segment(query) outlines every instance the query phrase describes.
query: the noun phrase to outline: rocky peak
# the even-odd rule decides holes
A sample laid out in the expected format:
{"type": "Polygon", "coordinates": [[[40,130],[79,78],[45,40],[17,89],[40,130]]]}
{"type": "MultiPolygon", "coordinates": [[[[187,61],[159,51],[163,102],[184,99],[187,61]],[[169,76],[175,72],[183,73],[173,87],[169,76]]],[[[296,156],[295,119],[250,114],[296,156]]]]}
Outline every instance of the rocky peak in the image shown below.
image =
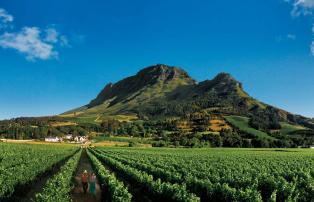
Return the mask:
{"type": "Polygon", "coordinates": [[[185,71],[180,68],[166,65],[162,64],[158,64],[156,65],[150,66],[146,68],[145,68],[139,72],[138,72],[137,76],[138,76],[144,79],[151,80],[159,80],[168,81],[174,79],[185,79],[189,82],[193,83],[194,81],[185,71]]]}
{"type": "Polygon", "coordinates": [[[133,76],[124,79],[114,84],[110,83],[106,85],[104,89],[98,94],[99,95],[86,106],[91,107],[101,104],[106,100],[113,99],[115,100],[110,103],[113,104],[119,102],[128,98],[128,97],[140,92],[144,89],[161,83],[166,84],[164,85],[169,86],[164,88],[172,88],[177,87],[183,85],[188,85],[196,83],[185,71],[177,67],[173,67],[166,65],[161,64],[157,64],[143,69],[133,76]]]}

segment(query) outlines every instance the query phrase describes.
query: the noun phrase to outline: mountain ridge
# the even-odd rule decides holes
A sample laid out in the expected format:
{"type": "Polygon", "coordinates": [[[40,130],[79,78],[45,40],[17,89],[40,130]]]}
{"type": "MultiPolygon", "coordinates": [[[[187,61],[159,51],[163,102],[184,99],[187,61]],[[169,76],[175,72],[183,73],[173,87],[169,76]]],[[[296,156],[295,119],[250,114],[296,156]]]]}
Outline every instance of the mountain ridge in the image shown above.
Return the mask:
{"type": "Polygon", "coordinates": [[[306,125],[314,128],[312,124],[304,124],[308,118],[290,113],[285,110],[266,104],[255,99],[248,94],[243,88],[242,83],[235,79],[231,74],[224,72],[217,74],[214,78],[199,82],[190,77],[188,73],[180,67],[170,66],[163,64],[158,64],[144,68],[134,75],[123,79],[115,83],[108,83],[97,96],[97,97],[84,106],[67,112],[61,115],[90,116],[95,115],[105,118],[115,116],[132,116],[136,119],[146,119],[180,117],[202,111],[209,114],[214,112],[223,115],[238,115],[248,117],[262,117],[269,120],[269,122],[279,122],[281,121],[296,124],[306,125]]]}
{"type": "Polygon", "coordinates": [[[188,84],[191,84],[195,82],[185,71],[177,67],[172,67],[165,65],[159,64],[157,65],[148,67],[141,70],[135,75],[126,78],[121,80],[116,83],[111,83],[107,84],[103,90],[99,93],[97,97],[88,104],[87,103],[87,107],[90,108],[103,103],[105,100],[114,98],[113,102],[109,105],[111,106],[120,101],[122,101],[134,93],[141,90],[145,87],[153,86],[159,82],[164,82],[162,83],[170,82],[174,80],[180,80],[184,81],[188,84]]]}
{"type": "Polygon", "coordinates": [[[236,79],[230,74],[224,72],[217,74],[214,78],[199,82],[190,77],[187,72],[180,68],[166,65],[160,64],[145,68],[134,75],[121,80],[115,83],[108,83],[97,96],[86,105],[53,117],[19,118],[0,122],[0,136],[6,138],[20,139],[27,138],[41,138],[53,135],[61,136],[69,133],[79,135],[89,134],[91,137],[107,135],[139,137],[152,140],[152,144],[159,146],[165,145],[192,147],[196,146],[235,147],[308,147],[314,144],[314,120],[300,115],[296,115],[284,110],[262,102],[250,96],[244,89],[241,82],[236,79]]]}

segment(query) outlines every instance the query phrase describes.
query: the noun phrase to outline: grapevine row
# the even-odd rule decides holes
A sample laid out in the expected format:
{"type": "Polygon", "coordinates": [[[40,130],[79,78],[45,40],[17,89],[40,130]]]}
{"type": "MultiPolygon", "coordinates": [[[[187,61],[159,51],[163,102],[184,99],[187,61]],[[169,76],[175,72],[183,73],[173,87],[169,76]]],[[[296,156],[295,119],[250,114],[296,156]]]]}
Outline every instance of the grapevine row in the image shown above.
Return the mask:
{"type": "MultiPolygon", "coordinates": [[[[123,158],[117,155],[111,155],[106,153],[104,154],[124,164],[142,171],[152,175],[157,178],[159,178],[164,181],[181,184],[186,184],[187,189],[191,192],[194,193],[201,198],[202,201],[213,201],[217,198],[218,199],[225,199],[225,201],[261,201],[261,196],[257,191],[248,189],[243,191],[244,190],[237,190],[231,187],[227,184],[219,184],[221,183],[214,184],[209,181],[197,179],[190,176],[183,177],[179,173],[175,172],[171,172],[158,167],[143,163],[139,161],[135,161],[123,158]]],[[[96,152],[100,152],[97,149],[96,152]]]]}
{"type": "Polygon", "coordinates": [[[91,152],[87,151],[87,154],[90,159],[98,177],[101,184],[103,195],[104,196],[105,196],[107,201],[118,202],[130,202],[132,197],[132,196],[122,182],[118,181],[115,176],[108,171],[101,163],[91,152]]]}
{"type": "Polygon", "coordinates": [[[76,152],[76,148],[72,147],[57,147],[38,145],[28,145],[6,144],[1,144],[0,147],[3,152],[1,155],[2,160],[0,166],[0,199],[6,199],[12,196],[15,191],[17,186],[21,187],[26,186],[32,183],[42,174],[50,170],[59,162],[61,162],[76,152]]]}
{"type": "Polygon", "coordinates": [[[200,201],[200,199],[193,194],[187,192],[186,187],[181,185],[163,182],[162,183],[160,179],[154,180],[152,176],[142,171],[140,171],[129,166],[123,164],[113,159],[101,154],[95,152],[91,150],[94,155],[102,162],[116,170],[122,174],[127,178],[132,181],[139,184],[149,192],[155,197],[161,201],[184,201],[188,202],[200,201]]]}
{"type": "Polygon", "coordinates": [[[61,167],[60,172],[59,172],[54,176],[50,179],[47,182],[41,193],[36,194],[35,202],[64,202],[71,201],[71,198],[69,194],[72,188],[72,182],[71,184],[72,177],[77,167],[82,151],[81,149],[79,152],[78,152],[72,157],[67,161],[65,165],[61,167]]]}
{"type": "Polygon", "coordinates": [[[169,150],[145,149],[124,149],[105,148],[96,150],[103,152],[110,157],[122,163],[143,171],[156,177],[169,182],[186,184],[189,191],[195,194],[205,201],[261,201],[269,201],[273,200],[278,201],[306,201],[314,197],[314,173],[313,169],[314,165],[314,160],[312,152],[283,152],[263,151],[237,150],[183,150],[175,149],[169,150]]]}

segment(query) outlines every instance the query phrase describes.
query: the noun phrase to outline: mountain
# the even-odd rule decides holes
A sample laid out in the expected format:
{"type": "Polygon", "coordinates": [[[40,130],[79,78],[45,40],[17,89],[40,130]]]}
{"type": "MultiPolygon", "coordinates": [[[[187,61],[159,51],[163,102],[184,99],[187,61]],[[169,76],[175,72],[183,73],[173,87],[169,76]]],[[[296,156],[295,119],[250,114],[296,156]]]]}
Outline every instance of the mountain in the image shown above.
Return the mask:
{"type": "Polygon", "coordinates": [[[114,106],[116,104],[120,102],[127,103],[135,99],[143,101],[141,102],[146,102],[154,98],[161,97],[166,93],[172,91],[180,86],[189,85],[193,85],[195,82],[186,72],[179,68],[174,67],[170,67],[163,65],[158,65],[154,66],[148,67],[139,72],[134,76],[129,77],[120,81],[115,84],[110,83],[106,85],[104,89],[100,92],[98,96],[87,105],[88,109],[107,102],[109,103],[108,107],[114,106]]]}
{"type": "Polygon", "coordinates": [[[70,133],[77,135],[88,135],[92,137],[102,134],[130,136],[143,138],[156,146],[178,146],[193,147],[198,146],[255,147],[308,147],[314,145],[314,120],[298,115],[293,114],[255,99],[246,92],[241,83],[228,73],[220,73],[212,79],[198,82],[191,78],[182,68],[159,64],[145,68],[134,75],[115,83],[108,83],[95,98],[85,105],[57,116],[48,117],[22,118],[0,121],[0,138],[27,139],[41,139],[48,136],[63,136],[70,133]]]}
{"type": "Polygon", "coordinates": [[[292,114],[286,111],[261,102],[251,97],[243,88],[242,84],[228,73],[221,73],[212,79],[203,81],[198,83],[192,78],[181,68],[161,64],[157,64],[143,69],[135,75],[124,79],[116,83],[109,83],[103,89],[91,102],[81,107],[62,114],[61,116],[75,118],[82,120],[95,120],[99,122],[111,118],[122,121],[141,120],[185,119],[199,112],[204,116],[214,116],[219,119],[225,119],[226,116],[236,116],[247,117],[251,126],[263,131],[277,130],[281,127],[281,123],[284,123],[303,126],[307,128],[314,128],[314,124],[312,120],[302,116],[292,114]]]}
{"type": "Polygon", "coordinates": [[[75,109],[65,113],[64,115],[76,113],[82,116],[89,116],[97,114],[106,115],[132,114],[132,115],[136,114],[136,109],[143,105],[152,101],[164,98],[169,93],[180,87],[194,85],[196,82],[183,70],[177,67],[170,67],[162,64],[148,67],[140,71],[135,75],[124,79],[114,84],[110,83],[106,85],[102,91],[98,94],[96,98],[86,105],[77,109],[75,109]]]}

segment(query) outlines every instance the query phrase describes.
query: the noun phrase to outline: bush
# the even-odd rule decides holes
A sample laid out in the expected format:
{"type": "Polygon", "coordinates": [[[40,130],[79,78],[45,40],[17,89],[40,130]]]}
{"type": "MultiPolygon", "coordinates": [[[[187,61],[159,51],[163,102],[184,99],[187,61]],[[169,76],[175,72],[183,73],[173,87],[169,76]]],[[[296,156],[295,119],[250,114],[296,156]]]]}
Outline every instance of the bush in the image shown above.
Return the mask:
{"type": "Polygon", "coordinates": [[[131,141],[128,143],[128,147],[134,147],[138,146],[138,144],[132,141],[131,141]]]}
{"type": "Polygon", "coordinates": [[[168,142],[161,140],[159,141],[157,141],[152,144],[153,147],[166,147],[170,144],[168,142]]]}

